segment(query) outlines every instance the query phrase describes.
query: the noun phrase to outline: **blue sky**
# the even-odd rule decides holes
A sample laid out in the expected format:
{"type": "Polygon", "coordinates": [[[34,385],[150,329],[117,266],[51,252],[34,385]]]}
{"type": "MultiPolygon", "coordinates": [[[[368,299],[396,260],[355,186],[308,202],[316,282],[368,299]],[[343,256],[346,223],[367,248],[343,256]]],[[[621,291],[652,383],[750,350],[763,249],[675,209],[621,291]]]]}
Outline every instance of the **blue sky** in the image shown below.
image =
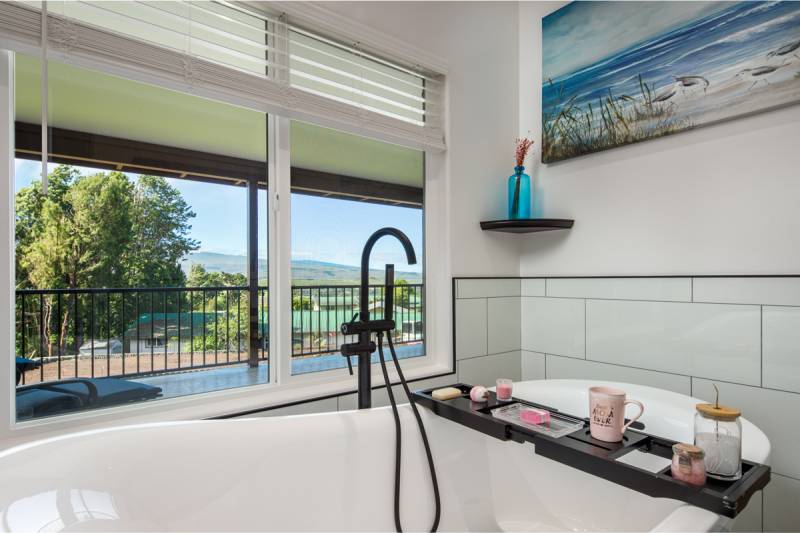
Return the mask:
{"type": "MultiPolygon", "coordinates": [[[[409,236],[420,259],[422,254],[422,210],[294,194],[292,198],[292,259],[321,261],[358,266],[363,245],[372,232],[384,226],[396,226],[409,236]]],[[[236,255],[246,255],[246,188],[218,185],[169,178],[170,183],[179,189],[197,215],[192,221],[191,237],[202,242],[199,250],[236,255]]],[[[421,264],[408,268],[401,246],[393,239],[383,238],[376,246],[372,254],[372,266],[380,267],[387,262],[393,262],[400,271],[421,271],[421,264]]],[[[39,177],[41,165],[37,161],[17,160],[15,164],[15,184],[17,191],[39,177]]],[[[266,191],[259,191],[259,255],[266,258],[266,191]]],[[[91,169],[81,169],[85,172],[96,172],[91,169]]]]}

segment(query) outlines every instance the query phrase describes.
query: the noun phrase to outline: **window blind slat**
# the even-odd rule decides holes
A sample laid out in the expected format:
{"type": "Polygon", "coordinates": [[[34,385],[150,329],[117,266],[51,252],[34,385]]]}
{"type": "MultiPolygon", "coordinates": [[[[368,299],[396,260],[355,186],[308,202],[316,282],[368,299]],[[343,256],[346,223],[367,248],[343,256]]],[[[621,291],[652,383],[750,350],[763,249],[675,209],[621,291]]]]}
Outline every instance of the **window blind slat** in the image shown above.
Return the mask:
{"type": "MultiPolygon", "coordinates": [[[[283,17],[272,17],[230,1],[128,1],[108,2],[49,0],[47,22],[48,56],[54,59],[243,106],[320,124],[417,148],[445,149],[442,121],[443,77],[431,72],[417,72],[401,63],[373,55],[355,45],[346,45],[293,25],[283,17]]],[[[0,2],[0,45],[28,53],[41,46],[42,27],[40,2],[0,2]]]]}

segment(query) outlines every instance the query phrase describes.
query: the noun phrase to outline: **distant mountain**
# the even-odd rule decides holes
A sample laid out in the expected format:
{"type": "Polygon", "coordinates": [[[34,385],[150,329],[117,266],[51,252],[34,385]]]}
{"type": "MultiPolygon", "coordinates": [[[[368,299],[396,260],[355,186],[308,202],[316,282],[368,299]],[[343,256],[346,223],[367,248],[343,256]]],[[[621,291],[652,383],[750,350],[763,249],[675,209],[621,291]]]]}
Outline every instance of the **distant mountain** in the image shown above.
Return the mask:
{"type": "MultiPolygon", "coordinates": [[[[293,283],[301,285],[317,284],[326,285],[358,284],[360,277],[360,267],[327,262],[310,260],[292,260],[292,267],[293,283]]],[[[192,264],[201,264],[208,271],[246,274],[246,256],[208,252],[195,252],[182,262],[182,268],[188,274],[192,264]]],[[[421,283],[421,273],[411,272],[395,271],[395,279],[403,279],[411,283],[421,283]]],[[[371,269],[370,278],[372,283],[381,283],[384,279],[384,271],[379,269],[371,269]]],[[[259,258],[259,272],[263,274],[267,269],[267,259],[259,258]]]]}
{"type": "MultiPolygon", "coordinates": [[[[182,263],[183,270],[188,274],[192,264],[201,264],[208,272],[221,272],[246,274],[247,265],[246,256],[226,254],[210,252],[193,252],[182,263]]],[[[267,268],[267,260],[262,258],[259,261],[259,271],[264,272],[267,268]]]]}

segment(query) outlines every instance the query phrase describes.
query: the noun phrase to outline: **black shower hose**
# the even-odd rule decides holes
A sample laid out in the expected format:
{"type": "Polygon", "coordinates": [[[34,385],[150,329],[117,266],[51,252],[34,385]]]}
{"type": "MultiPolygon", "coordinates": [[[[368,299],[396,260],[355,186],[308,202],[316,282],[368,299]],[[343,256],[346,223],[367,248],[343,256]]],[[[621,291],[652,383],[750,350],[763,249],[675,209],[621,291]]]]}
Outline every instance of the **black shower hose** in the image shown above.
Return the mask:
{"type": "MultiPolygon", "coordinates": [[[[379,356],[383,375],[395,422],[395,432],[396,440],[394,498],[394,516],[396,532],[403,533],[400,518],[401,443],[401,426],[399,414],[387,370],[383,350],[383,332],[378,332],[377,336],[379,356]]],[[[433,524],[431,528],[431,532],[437,531],[440,519],[441,507],[439,489],[433,460],[427,435],[419,412],[400,367],[391,337],[391,333],[387,332],[387,340],[391,355],[401,383],[412,409],[418,425],[425,449],[430,472],[435,502],[435,515],[433,524]]]]}

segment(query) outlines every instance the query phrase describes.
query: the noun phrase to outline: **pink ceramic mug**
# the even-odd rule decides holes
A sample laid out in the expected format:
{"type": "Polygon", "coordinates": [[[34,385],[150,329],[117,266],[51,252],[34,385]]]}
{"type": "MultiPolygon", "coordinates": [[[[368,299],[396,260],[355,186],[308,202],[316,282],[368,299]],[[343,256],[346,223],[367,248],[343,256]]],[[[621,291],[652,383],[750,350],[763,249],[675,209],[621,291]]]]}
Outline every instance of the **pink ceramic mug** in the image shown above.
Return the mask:
{"type": "Polygon", "coordinates": [[[622,440],[624,432],[631,424],[640,418],[644,410],[643,404],[635,400],[627,400],[625,391],[610,387],[597,386],[589,388],[589,407],[590,431],[593,438],[607,442],[618,442],[622,440]],[[636,404],[640,409],[639,413],[626,424],[624,424],[625,414],[625,408],[626,404],[636,404]]]}

